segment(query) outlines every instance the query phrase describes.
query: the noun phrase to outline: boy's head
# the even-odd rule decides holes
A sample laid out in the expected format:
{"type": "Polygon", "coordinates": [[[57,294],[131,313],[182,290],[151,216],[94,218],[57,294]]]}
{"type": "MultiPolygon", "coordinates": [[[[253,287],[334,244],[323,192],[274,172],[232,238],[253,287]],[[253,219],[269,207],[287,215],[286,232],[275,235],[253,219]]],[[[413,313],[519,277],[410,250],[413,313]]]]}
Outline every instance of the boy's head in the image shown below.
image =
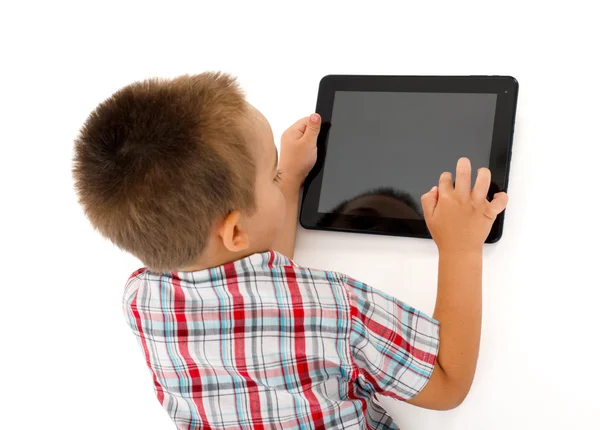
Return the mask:
{"type": "Polygon", "coordinates": [[[101,104],[91,113],[75,143],[74,170],[75,185],[83,208],[95,228],[119,247],[133,254],[153,271],[175,271],[193,264],[209,246],[235,253],[241,253],[249,249],[260,251],[270,248],[283,222],[285,208],[282,195],[275,181],[277,173],[277,153],[269,123],[257,110],[246,102],[240,88],[232,77],[217,72],[191,76],[185,75],[172,80],[152,79],[132,84],[120,90],[101,104]]]}

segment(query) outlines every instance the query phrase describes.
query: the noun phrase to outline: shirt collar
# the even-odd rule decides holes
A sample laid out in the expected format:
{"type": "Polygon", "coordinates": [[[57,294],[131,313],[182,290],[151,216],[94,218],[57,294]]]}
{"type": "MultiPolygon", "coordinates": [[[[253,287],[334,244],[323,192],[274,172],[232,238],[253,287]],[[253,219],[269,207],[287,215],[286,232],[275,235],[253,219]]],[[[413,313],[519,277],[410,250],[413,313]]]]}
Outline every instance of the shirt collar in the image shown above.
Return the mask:
{"type": "Polygon", "coordinates": [[[296,266],[294,262],[282,254],[276,251],[265,251],[267,252],[253,254],[236,261],[212,268],[193,272],[177,272],[157,274],[151,274],[160,277],[164,279],[164,277],[177,278],[181,280],[195,283],[210,282],[214,282],[225,278],[232,272],[239,276],[243,276],[249,272],[264,271],[269,271],[274,269],[292,266],[296,266]]]}

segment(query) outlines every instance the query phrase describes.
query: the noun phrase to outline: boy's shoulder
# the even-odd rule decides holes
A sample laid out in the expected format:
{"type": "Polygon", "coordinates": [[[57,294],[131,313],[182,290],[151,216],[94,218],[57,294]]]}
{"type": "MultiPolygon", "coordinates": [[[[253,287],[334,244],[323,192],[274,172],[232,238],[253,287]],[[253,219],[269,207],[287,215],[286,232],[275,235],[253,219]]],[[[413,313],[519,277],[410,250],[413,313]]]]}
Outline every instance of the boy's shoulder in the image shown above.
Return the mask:
{"type": "Polygon", "coordinates": [[[199,283],[212,282],[218,283],[229,278],[235,278],[239,283],[247,279],[283,279],[290,280],[300,283],[327,283],[337,285],[361,283],[342,273],[336,271],[320,269],[300,265],[291,259],[276,251],[266,251],[268,252],[254,254],[220,266],[195,272],[175,272],[155,273],[144,267],[133,272],[126,281],[126,288],[141,282],[166,281],[172,278],[178,281],[199,283]]]}
{"type": "Polygon", "coordinates": [[[268,276],[274,278],[279,278],[283,277],[293,279],[297,281],[314,282],[326,282],[334,284],[343,284],[350,278],[344,274],[339,272],[309,267],[300,265],[293,260],[276,251],[267,251],[267,252],[255,254],[224,266],[218,270],[244,276],[245,275],[268,276]]]}
{"type": "MultiPolygon", "coordinates": [[[[234,283],[236,288],[249,289],[248,294],[253,294],[250,290],[259,285],[272,286],[275,291],[284,286],[287,291],[299,293],[307,298],[330,301],[325,298],[328,296],[339,304],[349,305],[357,301],[382,299],[395,301],[395,299],[372,287],[341,272],[307,267],[298,264],[291,259],[275,251],[254,254],[214,268],[193,272],[154,273],[145,268],[141,268],[132,273],[125,285],[124,302],[131,301],[140,288],[167,287],[188,287],[211,286],[227,289],[234,283]]],[[[262,291],[270,291],[272,288],[266,288],[262,291]]]]}

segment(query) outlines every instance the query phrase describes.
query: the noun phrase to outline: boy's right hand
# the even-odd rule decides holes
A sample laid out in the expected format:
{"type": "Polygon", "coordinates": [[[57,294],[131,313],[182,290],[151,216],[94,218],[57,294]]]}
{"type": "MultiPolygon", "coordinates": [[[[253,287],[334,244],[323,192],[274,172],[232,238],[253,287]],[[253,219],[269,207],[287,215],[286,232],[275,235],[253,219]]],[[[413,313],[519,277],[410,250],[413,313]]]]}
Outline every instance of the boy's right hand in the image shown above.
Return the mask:
{"type": "Polygon", "coordinates": [[[320,131],[321,123],[321,118],[319,114],[313,113],[311,116],[300,119],[283,133],[281,140],[281,148],[279,162],[279,168],[283,182],[291,182],[295,187],[299,189],[306,177],[314,166],[317,159],[317,139],[320,131]]]}
{"type": "Polygon", "coordinates": [[[453,185],[451,172],[445,172],[441,175],[438,186],[422,196],[422,203],[425,219],[430,232],[440,251],[449,252],[466,252],[481,251],[495,219],[505,208],[508,202],[508,197],[506,193],[502,192],[496,194],[490,203],[486,198],[490,186],[491,176],[489,169],[485,168],[479,169],[475,185],[471,190],[471,165],[469,159],[461,158],[458,162],[457,166],[455,186],[453,185]]]}

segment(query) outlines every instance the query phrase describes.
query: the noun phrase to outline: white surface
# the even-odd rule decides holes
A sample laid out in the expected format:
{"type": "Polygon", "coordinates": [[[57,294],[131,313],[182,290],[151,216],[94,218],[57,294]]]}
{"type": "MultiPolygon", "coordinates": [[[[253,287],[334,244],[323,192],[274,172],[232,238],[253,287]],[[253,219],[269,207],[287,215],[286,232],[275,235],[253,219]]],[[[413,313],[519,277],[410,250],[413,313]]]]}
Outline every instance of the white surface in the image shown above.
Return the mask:
{"type": "MultiPolygon", "coordinates": [[[[170,76],[219,68],[239,75],[251,101],[269,117],[277,136],[296,119],[314,110],[319,78],[329,73],[398,74],[512,74],[521,82],[505,238],[485,252],[484,322],[480,361],[472,393],[458,410],[438,414],[389,401],[386,405],[403,429],[597,429],[599,326],[597,318],[599,222],[598,186],[600,94],[597,54],[600,35],[596,14],[585,2],[460,2],[446,2],[436,7],[429,2],[278,2],[268,6],[256,1],[238,7],[227,2],[198,3],[192,8],[171,1],[163,5],[93,2],[13,2],[0,5],[1,75],[0,114],[1,260],[2,271],[0,428],[124,429],[128,428],[163,429],[173,427],[156,400],[143,357],[120,312],[122,284],[139,263],[112,247],[92,231],[75,202],[70,171],[73,139],[91,109],[121,86],[146,76],[170,76]]],[[[297,255],[298,263],[346,272],[429,312],[434,308],[437,257],[432,242],[397,238],[300,232],[297,255]]]]}

